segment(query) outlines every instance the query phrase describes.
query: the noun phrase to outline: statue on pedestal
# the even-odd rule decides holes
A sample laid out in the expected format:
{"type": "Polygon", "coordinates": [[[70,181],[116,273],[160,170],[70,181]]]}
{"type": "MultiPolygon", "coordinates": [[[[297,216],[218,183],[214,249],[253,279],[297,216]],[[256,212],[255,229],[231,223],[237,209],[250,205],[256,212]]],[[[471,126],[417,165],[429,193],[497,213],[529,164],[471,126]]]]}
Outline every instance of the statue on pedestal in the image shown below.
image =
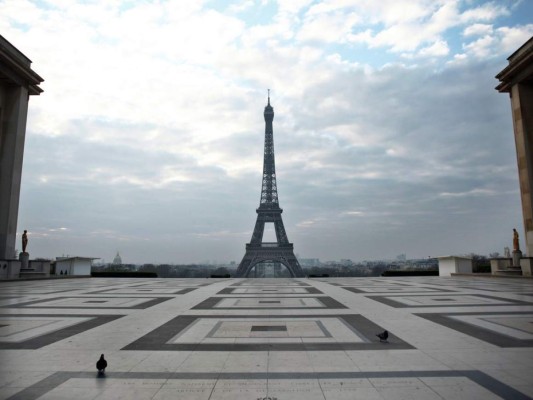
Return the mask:
{"type": "Polygon", "coordinates": [[[24,230],[24,232],[22,235],[22,251],[19,255],[19,259],[21,262],[21,270],[29,268],[29,252],[28,254],[27,249],[28,239],[27,230],[24,230]]]}
{"type": "Polygon", "coordinates": [[[515,228],[514,230],[513,228],[513,244],[512,261],[511,265],[515,267],[520,267],[521,265],[522,252],[520,251],[519,244],[519,235],[515,228]]]}
{"type": "Polygon", "coordinates": [[[513,227],[513,251],[520,251],[519,244],[519,235],[517,231],[513,227]]]}
{"type": "Polygon", "coordinates": [[[28,245],[28,239],[27,230],[24,230],[24,233],[22,235],[22,252],[25,253],[26,253],[27,243],[28,245]]]}

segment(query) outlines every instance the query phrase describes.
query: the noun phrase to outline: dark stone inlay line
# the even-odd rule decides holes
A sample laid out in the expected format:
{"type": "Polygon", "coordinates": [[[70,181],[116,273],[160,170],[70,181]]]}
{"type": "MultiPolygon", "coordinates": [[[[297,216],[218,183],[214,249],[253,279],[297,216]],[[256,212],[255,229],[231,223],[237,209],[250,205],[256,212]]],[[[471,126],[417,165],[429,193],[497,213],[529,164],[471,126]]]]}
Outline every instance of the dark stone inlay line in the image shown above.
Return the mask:
{"type": "Polygon", "coordinates": [[[360,379],[383,378],[448,378],[465,377],[505,400],[531,400],[530,397],[480,371],[474,370],[460,370],[456,371],[444,370],[438,371],[408,371],[374,372],[328,372],[306,373],[263,372],[257,373],[240,372],[228,373],[182,373],[160,372],[106,372],[105,378],[98,378],[94,372],[81,372],[59,371],[8,398],[8,400],[35,400],[53,390],[71,379],[144,379],[189,380],[207,379],[228,380],[240,379],[245,380],[255,380],[260,379],[264,380],[311,379],[360,379]]]}
{"type": "MultiPolygon", "coordinates": [[[[198,287],[191,287],[189,288],[185,288],[177,292],[176,294],[180,294],[181,295],[186,294],[198,289],[198,287]]],[[[202,286],[206,286],[210,284],[203,284],[205,285],[200,285],[202,286]]]]}
{"type": "MultiPolygon", "coordinates": [[[[235,293],[235,290],[243,288],[227,287],[219,291],[216,295],[222,295],[245,296],[249,295],[270,294],[275,294],[280,296],[291,295],[295,295],[295,294],[304,296],[308,294],[323,294],[323,292],[318,289],[314,287],[290,287],[287,289],[304,289],[306,292],[298,293],[284,293],[279,291],[279,289],[267,290],[253,287],[254,288],[248,288],[249,290],[256,289],[257,291],[245,293],[235,293]],[[269,293],[263,293],[267,291],[269,293]]],[[[286,288],[285,287],[281,287],[280,289],[286,288]]]]}
{"type": "MultiPolygon", "coordinates": [[[[66,299],[85,299],[88,297],[78,296],[66,296],[64,297],[59,297],[37,300],[9,305],[0,306],[0,308],[34,308],[57,309],[87,309],[91,310],[110,309],[145,309],[151,307],[168,300],[173,299],[173,297],[131,297],[133,299],[151,299],[147,301],[133,306],[121,307],[122,306],[99,307],[94,308],[75,306],[47,306],[46,304],[40,305],[37,304],[66,299]]],[[[106,296],[106,298],[114,298],[127,299],[130,297],[111,296],[106,296]]],[[[90,302],[88,301],[84,303],[90,302]]]]}
{"type": "Polygon", "coordinates": [[[344,309],[349,308],[331,297],[327,296],[326,297],[322,296],[318,297],[313,297],[323,304],[328,309],[344,309]]]}
{"type": "Polygon", "coordinates": [[[426,294],[431,295],[434,291],[435,293],[448,292],[453,292],[457,293],[457,291],[453,290],[437,288],[410,286],[402,285],[401,287],[371,286],[359,286],[371,289],[384,289],[379,291],[369,291],[365,290],[352,286],[346,286],[339,284],[335,286],[340,286],[344,289],[354,293],[362,294],[387,293],[407,293],[426,294]],[[421,291],[417,290],[420,288],[426,289],[428,290],[421,291]]]}
{"type": "Polygon", "coordinates": [[[37,318],[41,317],[66,318],[70,317],[91,318],[90,320],[79,323],[75,325],[66,327],[59,330],[20,342],[16,342],[12,343],[8,342],[0,342],[0,350],[9,349],[37,349],[91,329],[122,317],[124,315],[99,315],[77,314],[24,314],[18,315],[8,314],[4,314],[0,316],[1,317],[17,318],[21,317],[25,318],[29,317],[33,317],[37,318]]]}
{"type": "MultiPolygon", "coordinates": [[[[191,308],[193,309],[200,310],[264,310],[264,307],[216,307],[216,305],[224,299],[234,298],[243,300],[243,297],[238,297],[232,296],[230,297],[210,297],[191,308]]],[[[304,306],[294,307],[275,307],[278,309],[344,309],[349,308],[336,300],[328,296],[307,297],[295,296],[287,296],[283,299],[288,299],[292,298],[299,299],[316,299],[325,306],[323,307],[308,307],[304,306]]],[[[265,297],[245,297],[248,299],[253,299],[255,298],[260,299],[265,297]]]]}
{"type": "Polygon", "coordinates": [[[273,283],[267,284],[268,283],[262,284],[251,284],[249,280],[246,281],[233,283],[231,286],[247,286],[253,288],[259,288],[267,286],[277,286],[285,288],[286,287],[303,287],[301,286],[308,287],[312,285],[309,285],[309,284],[297,281],[290,281],[290,283],[284,284],[271,284],[273,283]]]}
{"type": "Polygon", "coordinates": [[[210,297],[201,302],[192,308],[193,309],[202,309],[211,310],[215,308],[216,304],[218,304],[223,298],[210,297]]]}
{"type": "MultiPolygon", "coordinates": [[[[193,291],[197,289],[197,287],[193,287],[183,288],[178,290],[174,292],[166,293],[158,293],[157,290],[161,290],[174,289],[171,287],[160,287],[162,288],[140,289],[141,288],[135,290],[146,292],[156,291],[152,294],[157,295],[157,294],[170,295],[182,295],[193,291]]],[[[85,293],[88,295],[93,294],[110,294],[131,295],[138,295],[138,292],[132,292],[114,293],[117,291],[130,289],[134,287],[128,287],[126,288],[118,288],[101,290],[89,292],[85,293]]]]}
{"type": "Polygon", "coordinates": [[[413,349],[415,348],[390,332],[387,344],[381,343],[376,336],[376,332],[381,332],[385,329],[359,314],[333,314],[328,315],[246,315],[232,316],[224,315],[220,316],[212,315],[181,315],[176,317],[121,349],[122,350],[178,351],[317,351],[352,350],[380,350],[413,349]],[[271,343],[193,343],[189,344],[167,343],[199,319],[214,319],[222,321],[235,318],[244,319],[255,319],[268,321],[273,318],[281,318],[290,321],[301,319],[311,319],[318,320],[322,318],[337,318],[344,322],[348,327],[363,336],[366,342],[330,342],[326,343],[320,342],[279,343],[275,342],[271,343]]]}
{"type": "Polygon", "coordinates": [[[67,292],[77,290],[80,288],[76,288],[60,290],[54,289],[55,290],[50,289],[46,289],[40,288],[41,289],[25,288],[18,288],[12,287],[14,288],[7,288],[7,291],[15,291],[17,295],[18,294],[22,295],[20,296],[14,296],[13,298],[19,297],[23,297],[29,295],[39,295],[54,294],[67,292]]]}
{"type": "Polygon", "coordinates": [[[281,301],[260,301],[262,300],[258,301],[258,303],[273,304],[281,304],[281,301]]]}
{"type": "MultiPolygon", "coordinates": [[[[194,289],[205,286],[211,285],[213,283],[201,283],[199,284],[181,281],[177,284],[173,284],[162,282],[149,282],[126,286],[129,288],[144,287],[159,288],[157,289],[164,288],[189,287],[193,287],[194,289]]],[[[173,279],[171,278],[164,278],[167,279],[173,279]]]]}
{"type": "Polygon", "coordinates": [[[374,281],[376,280],[371,280],[367,278],[360,278],[359,282],[345,283],[332,282],[325,280],[315,279],[334,286],[347,287],[385,287],[389,286],[392,287],[396,286],[415,287],[419,287],[411,284],[396,282],[385,282],[382,280],[374,281]]]}
{"type": "Polygon", "coordinates": [[[285,325],[275,326],[266,326],[254,325],[251,327],[251,331],[261,331],[265,332],[274,331],[287,331],[287,327],[285,325]]]}
{"type": "Polygon", "coordinates": [[[523,315],[527,316],[533,314],[530,312],[467,312],[463,313],[448,313],[444,314],[436,313],[424,313],[412,314],[428,320],[484,341],[500,347],[533,347],[533,340],[525,340],[513,338],[509,336],[498,333],[494,331],[466,323],[452,318],[453,316],[484,315],[523,315]]]}
{"type": "Polygon", "coordinates": [[[416,305],[408,305],[394,300],[393,297],[431,297],[436,295],[428,294],[427,295],[421,294],[411,295],[407,294],[403,295],[375,296],[364,296],[370,299],[390,306],[396,308],[420,308],[443,307],[447,307],[451,306],[456,307],[477,307],[482,306],[486,307],[522,305],[533,305],[533,303],[529,302],[505,298],[480,294],[456,294],[448,294],[445,296],[467,296],[497,300],[505,302],[501,304],[487,303],[483,303],[459,304],[455,303],[451,305],[449,304],[416,305]]]}

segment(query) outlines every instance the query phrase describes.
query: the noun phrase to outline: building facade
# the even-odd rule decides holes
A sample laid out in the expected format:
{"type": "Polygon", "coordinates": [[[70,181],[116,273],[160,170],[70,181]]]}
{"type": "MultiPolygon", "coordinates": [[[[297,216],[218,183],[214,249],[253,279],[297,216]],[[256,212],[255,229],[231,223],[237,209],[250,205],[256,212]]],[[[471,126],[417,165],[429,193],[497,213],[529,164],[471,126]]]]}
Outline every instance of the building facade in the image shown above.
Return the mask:
{"type": "Polygon", "coordinates": [[[43,91],[38,85],[44,81],[38,74],[31,69],[31,61],[4,38],[0,35],[0,260],[12,260],[16,258],[15,250],[20,191],[29,96],[38,95],[43,91]]]}
{"type": "Polygon", "coordinates": [[[510,97],[518,168],[525,235],[525,251],[529,257],[533,257],[533,138],[533,37],[508,58],[509,65],[495,77],[502,82],[495,88],[502,93],[509,93],[510,97]]]}

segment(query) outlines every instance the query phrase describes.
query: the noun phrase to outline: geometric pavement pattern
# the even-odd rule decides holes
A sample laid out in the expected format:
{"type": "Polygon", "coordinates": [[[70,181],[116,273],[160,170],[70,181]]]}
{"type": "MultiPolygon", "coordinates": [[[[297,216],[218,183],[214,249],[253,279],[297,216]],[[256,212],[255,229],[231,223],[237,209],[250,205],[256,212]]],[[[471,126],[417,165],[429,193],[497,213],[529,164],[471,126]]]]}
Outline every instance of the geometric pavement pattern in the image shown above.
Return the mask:
{"type": "Polygon", "coordinates": [[[277,399],[528,399],[533,397],[533,385],[530,378],[533,367],[533,281],[526,279],[451,277],[390,278],[240,279],[74,278],[50,280],[0,282],[0,398],[17,399],[277,399]],[[102,352],[108,361],[106,375],[98,377],[94,364],[102,352]],[[375,334],[389,330],[388,343],[381,343],[375,334]]]}

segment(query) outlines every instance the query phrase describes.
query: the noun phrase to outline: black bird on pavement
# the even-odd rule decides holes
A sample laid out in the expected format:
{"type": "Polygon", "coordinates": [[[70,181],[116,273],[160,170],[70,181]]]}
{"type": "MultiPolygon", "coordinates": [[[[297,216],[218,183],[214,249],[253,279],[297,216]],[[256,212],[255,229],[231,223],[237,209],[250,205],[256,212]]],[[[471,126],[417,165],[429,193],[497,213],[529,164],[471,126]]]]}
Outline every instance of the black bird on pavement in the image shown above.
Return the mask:
{"type": "Polygon", "coordinates": [[[97,361],[96,366],[97,369],[100,374],[101,374],[105,373],[105,369],[107,366],[107,362],[104,358],[104,354],[101,354],[101,356],[99,360],[97,361]]]}
{"type": "Polygon", "coordinates": [[[388,332],[386,329],[384,332],[376,335],[380,340],[380,342],[387,342],[388,336],[388,332]]]}

